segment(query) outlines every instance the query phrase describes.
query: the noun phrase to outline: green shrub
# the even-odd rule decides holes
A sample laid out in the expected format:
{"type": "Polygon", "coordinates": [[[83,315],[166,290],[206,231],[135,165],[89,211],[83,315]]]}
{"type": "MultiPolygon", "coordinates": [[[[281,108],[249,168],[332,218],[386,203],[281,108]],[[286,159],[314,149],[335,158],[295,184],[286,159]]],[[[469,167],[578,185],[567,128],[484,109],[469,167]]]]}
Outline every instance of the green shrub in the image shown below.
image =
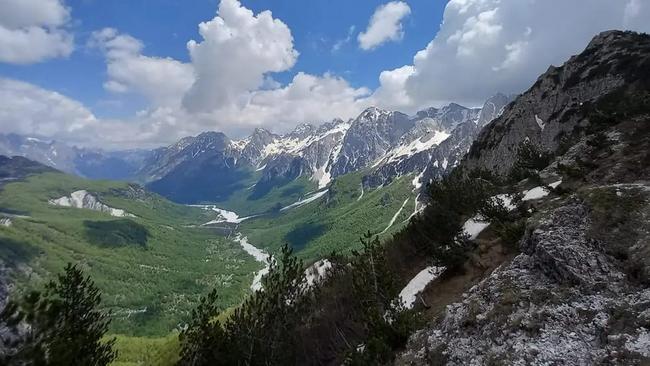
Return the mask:
{"type": "Polygon", "coordinates": [[[305,277],[303,263],[294,256],[286,244],[282,249],[279,261],[273,260],[268,274],[262,280],[263,290],[257,291],[244,301],[223,323],[218,321],[217,294],[215,290],[202,299],[197,307],[192,313],[192,318],[186,329],[180,334],[181,350],[179,365],[282,365],[295,363],[297,349],[293,346],[299,341],[298,328],[305,323],[310,313],[316,289],[304,285],[305,277]]]}
{"type": "Polygon", "coordinates": [[[515,183],[527,178],[530,178],[536,181],[540,181],[538,172],[547,167],[553,159],[553,155],[551,152],[543,151],[536,145],[528,140],[526,140],[520,144],[517,150],[517,158],[511,170],[508,175],[510,182],[515,183]]]}
{"type": "Polygon", "coordinates": [[[362,351],[355,349],[350,352],[344,364],[351,365],[365,365],[382,364],[390,361],[395,350],[404,346],[417,323],[417,318],[413,312],[405,309],[399,299],[399,287],[395,275],[390,268],[384,247],[375,235],[374,240],[369,232],[361,239],[363,246],[363,251],[354,251],[351,263],[351,269],[356,312],[361,315],[367,337],[362,351]]]}

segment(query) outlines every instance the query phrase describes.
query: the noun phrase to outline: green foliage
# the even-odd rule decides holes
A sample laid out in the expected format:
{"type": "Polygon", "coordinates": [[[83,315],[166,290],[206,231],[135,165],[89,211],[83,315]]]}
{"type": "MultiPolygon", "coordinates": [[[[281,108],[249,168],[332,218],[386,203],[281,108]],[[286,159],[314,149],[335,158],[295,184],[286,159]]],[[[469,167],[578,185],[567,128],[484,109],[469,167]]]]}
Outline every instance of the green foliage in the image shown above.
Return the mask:
{"type": "Polygon", "coordinates": [[[147,243],[149,233],[145,227],[129,219],[118,219],[120,220],[102,221],[93,221],[87,220],[83,222],[89,242],[93,244],[107,246],[116,246],[133,245],[145,248],[147,243]]]}
{"type": "Polygon", "coordinates": [[[285,245],[282,249],[279,261],[273,261],[269,272],[262,280],[264,289],[253,294],[223,322],[216,321],[219,313],[215,304],[218,296],[213,292],[203,299],[193,313],[192,320],[186,329],[181,334],[181,358],[178,365],[283,365],[295,363],[296,351],[295,345],[299,341],[297,329],[307,321],[317,290],[305,285],[305,275],[302,261],[296,258],[291,249],[285,245]]]}
{"type": "Polygon", "coordinates": [[[299,200],[309,192],[314,190],[318,187],[307,177],[300,177],[280,185],[271,185],[262,195],[258,191],[255,195],[252,188],[260,177],[260,173],[255,173],[250,180],[242,183],[244,188],[233,193],[227,200],[216,202],[217,206],[236,212],[241,216],[255,215],[265,213],[277,213],[281,208],[291,204],[299,200]]]}
{"type": "Polygon", "coordinates": [[[543,151],[536,145],[529,140],[526,140],[520,144],[517,151],[517,158],[509,174],[509,178],[511,182],[516,183],[523,179],[530,178],[534,179],[536,181],[540,181],[538,172],[548,166],[551,162],[553,158],[553,154],[551,152],[543,151]]]}
{"type": "Polygon", "coordinates": [[[495,186],[485,179],[465,176],[462,171],[456,169],[449,175],[440,180],[432,183],[429,188],[429,204],[423,212],[412,220],[410,225],[406,229],[395,236],[395,241],[409,241],[413,243],[438,265],[454,269],[459,267],[464,262],[472,244],[467,239],[463,233],[463,225],[466,220],[477,212],[482,205],[493,193],[495,186]]]}
{"type": "Polygon", "coordinates": [[[196,226],[215,218],[214,212],[172,203],[155,194],[148,193],[124,183],[103,181],[91,181],[59,173],[46,173],[31,176],[24,181],[5,185],[0,192],[0,207],[22,212],[25,217],[13,219],[12,227],[0,227],[0,259],[6,263],[26,265],[34,271],[30,278],[16,270],[16,291],[27,293],[31,289],[39,289],[69,262],[81,263],[103,294],[103,306],[112,312],[111,333],[133,336],[164,336],[189,318],[189,314],[201,295],[211,288],[216,288],[220,291],[219,306],[225,308],[238,304],[247,293],[254,273],[262,266],[241,249],[240,245],[209,229],[196,226]],[[90,210],[55,206],[47,203],[49,199],[60,197],[81,189],[91,192],[103,203],[133,213],[136,217],[116,218],[104,213],[90,210]]]}
{"type": "MultiPolygon", "coordinates": [[[[502,199],[498,197],[494,197],[484,201],[482,206],[478,210],[479,215],[489,222],[494,231],[506,248],[515,249],[519,241],[524,234],[526,226],[526,217],[528,213],[522,210],[512,210],[507,207],[502,199]]],[[[514,197],[513,201],[517,202],[520,197],[514,197]]]]}
{"type": "Polygon", "coordinates": [[[114,347],[118,353],[116,360],[110,366],[138,366],[142,365],[171,366],[175,365],[179,358],[180,346],[177,332],[173,332],[163,337],[138,337],[119,335],[115,337],[116,341],[114,347]]]}
{"type": "Polygon", "coordinates": [[[219,312],[217,304],[218,295],[215,289],[206,296],[202,297],[196,308],[192,310],[190,321],[186,329],[181,332],[179,339],[181,346],[180,358],[179,365],[215,365],[224,360],[228,355],[223,353],[226,349],[227,345],[225,344],[226,338],[222,325],[217,319],[219,312]]]}
{"type": "Polygon", "coordinates": [[[309,262],[326,256],[333,251],[348,255],[351,250],[360,248],[359,238],[367,229],[376,234],[382,232],[405,201],[410,199],[391,227],[380,238],[387,238],[406,224],[405,220],[410,216],[413,210],[412,176],[405,176],[380,189],[363,188],[363,198],[358,200],[362,193],[361,180],[364,172],[356,172],[336,178],[323,198],[302,206],[283,211],[277,215],[269,215],[241,222],[240,231],[247,236],[252,243],[262,245],[270,251],[277,251],[287,241],[296,251],[298,256],[309,262]]]}
{"type": "Polygon", "coordinates": [[[367,335],[363,349],[355,349],[350,352],[345,363],[349,365],[370,365],[386,363],[392,358],[395,350],[405,345],[416,324],[416,319],[413,313],[404,308],[399,298],[399,286],[395,275],[390,267],[385,248],[380,242],[378,237],[368,232],[361,240],[363,252],[354,251],[351,263],[351,269],[353,285],[353,296],[356,308],[355,312],[359,314],[367,335]]]}
{"type": "Polygon", "coordinates": [[[114,340],[103,341],[103,336],[107,332],[110,319],[108,314],[97,309],[101,303],[101,294],[89,277],[84,277],[83,273],[75,266],[68,264],[63,275],[59,275],[57,281],[48,282],[44,294],[35,291],[28,294],[19,302],[10,302],[0,316],[12,335],[3,339],[4,346],[12,349],[2,364],[13,365],[107,365],[115,359],[116,353],[113,349],[114,340]]]}

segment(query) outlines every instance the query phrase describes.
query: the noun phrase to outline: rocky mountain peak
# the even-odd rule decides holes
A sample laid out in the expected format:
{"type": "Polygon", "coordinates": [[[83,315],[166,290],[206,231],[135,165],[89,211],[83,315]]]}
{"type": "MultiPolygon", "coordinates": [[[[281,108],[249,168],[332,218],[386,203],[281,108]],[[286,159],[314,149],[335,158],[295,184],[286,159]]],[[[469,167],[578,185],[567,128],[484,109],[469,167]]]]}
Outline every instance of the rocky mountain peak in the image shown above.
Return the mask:
{"type": "Polygon", "coordinates": [[[484,167],[504,175],[511,169],[516,159],[516,154],[519,144],[527,139],[543,151],[555,152],[568,141],[580,137],[593,122],[599,104],[611,99],[618,100],[625,95],[629,97],[637,94],[636,89],[646,90],[650,84],[650,36],[633,32],[609,31],[597,35],[585,50],[578,55],[572,57],[560,67],[550,67],[547,72],[540,76],[533,86],[506,108],[501,116],[483,130],[468,155],[468,168],[484,167]]]}
{"type": "Polygon", "coordinates": [[[357,119],[357,120],[362,121],[367,121],[371,122],[376,121],[380,118],[383,117],[390,115],[391,112],[372,106],[373,107],[369,107],[361,113],[357,119]]]}
{"type": "Polygon", "coordinates": [[[206,148],[223,149],[229,143],[229,138],[224,134],[220,132],[208,131],[210,132],[205,132],[200,134],[194,139],[193,144],[200,145],[206,148]]]}
{"type": "Polygon", "coordinates": [[[297,125],[291,133],[289,133],[289,136],[293,138],[304,138],[312,134],[316,131],[316,127],[314,125],[307,123],[304,123],[297,125]]]}
{"type": "Polygon", "coordinates": [[[498,93],[486,100],[482,108],[477,121],[477,125],[481,127],[500,116],[503,112],[508,103],[510,103],[514,98],[514,96],[507,96],[502,93],[498,93]]]}

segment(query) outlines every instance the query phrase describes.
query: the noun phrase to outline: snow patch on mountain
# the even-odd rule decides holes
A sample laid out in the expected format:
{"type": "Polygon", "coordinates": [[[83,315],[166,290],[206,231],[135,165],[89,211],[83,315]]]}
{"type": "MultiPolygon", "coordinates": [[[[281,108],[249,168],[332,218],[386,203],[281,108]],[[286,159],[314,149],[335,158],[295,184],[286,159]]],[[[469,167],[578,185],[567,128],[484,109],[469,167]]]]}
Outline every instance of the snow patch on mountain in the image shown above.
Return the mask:
{"type": "Polygon", "coordinates": [[[217,212],[218,215],[216,219],[207,222],[201,225],[204,226],[221,223],[231,223],[238,224],[248,219],[256,217],[255,215],[251,216],[240,217],[237,213],[220,208],[214,205],[191,205],[189,206],[203,208],[201,209],[217,212]]]}
{"type": "Polygon", "coordinates": [[[312,287],[314,284],[318,284],[327,277],[328,272],[333,266],[331,262],[327,259],[322,259],[309,266],[305,271],[305,281],[308,287],[312,287]]]}
{"type": "Polygon", "coordinates": [[[69,196],[65,196],[55,199],[51,199],[47,202],[50,204],[64,207],[68,207],[84,209],[88,209],[96,211],[104,212],[116,217],[135,217],[135,215],[126,212],[126,211],[108,206],[100,202],[96,197],[85,190],[80,190],[71,193],[69,196]]]}
{"type": "Polygon", "coordinates": [[[363,198],[364,194],[364,190],[363,183],[361,183],[360,186],[361,192],[357,199],[357,202],[361,200],[363,198]]]}
{"type": "Polygon", "coordinates": [[[412,185],[414,186],[414,190],[419,190],[422,186],[423,185],[422,182],[421,183],[423,177],[426,172],[426,167],[423,171],[416,175],[412,181],[412,185]]]}
{"type": "Polygon", "coordinates": [[[397,218],[400,214],[409,200],[411,198],[407,198],[403,203],[399,209],[394,215],[391,219],[389,223],[385,229],[381,232],[379,233],[381,234],[385,233],[395,222],[397,218]]]}
{"type": "Polygon", "coordinates": [[[400,291],[399,298],[406,309],[412,309],[417,299],[417,295],[425,289],[427,285],[439,277],[445,269],[445,267],[428,266],[411,279],[407,285],[400,291]]]}
{"type": "Polygon", "coordinates": [[[540,118],[539,118],[537,114],[535,114],[534,117],[537,124],[542,131],[543,131],[545,126],[545,122],[540,118]]]}
{"type": "MultiPolygon", "coordinates": [[[[549,189],[545,186],[539,186],[522,192],[524,195],[522,201],[536,200],[545,197],[550,193],[549,189]]],[[[560,185],[562,181],[554,182],[548,185],[553,189],[560,185]]]]}
{"type": "Polygon", "coordinates": [[[469,236],[469,240],[475,240],[482,231],[491,224],[480,216],[476,216],[469,219],[464,223],[463,228],[464,233],[469,236]]]}
{"type": "Polygon", "coordinates": [[[294,208],[299,207],[314,201],[320,198],[326,194],[327,194],[329,190],[325,190],[320,192],[315,193],[308,197],[291,204],[280,209],[280,211],[283,211],[294,208]]]}
{"type": "Polygon", "coordinates": [[[451,135],[444,131],[435,131],[432,136],[427,137],[427,136],[419,138],[407,144],[401,144],[387,154],[386,158],[386,163],[388,163],[412,156],[417,153],[428,150],[438,145],[449,137],[451,135]]]}

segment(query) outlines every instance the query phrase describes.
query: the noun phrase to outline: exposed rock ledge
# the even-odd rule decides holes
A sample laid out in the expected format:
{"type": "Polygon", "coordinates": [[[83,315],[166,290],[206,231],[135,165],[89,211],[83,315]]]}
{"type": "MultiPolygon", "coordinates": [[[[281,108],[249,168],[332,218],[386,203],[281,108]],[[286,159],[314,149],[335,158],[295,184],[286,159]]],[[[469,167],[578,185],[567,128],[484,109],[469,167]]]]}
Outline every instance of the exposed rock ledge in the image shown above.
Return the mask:
{"type": "Polygon", "coordinates": [[[81,208],[104,212],[116,217],[134,217],[136,216],[121,209],[113,208],[102,203],[93,195],[85,190],[80,190],[71,193],[69,196],[64,196],[57,199],[52,199],[48,201],[51,204],[66,207],[81,208]]]}
{"type": "Polygon", "coordinates": [[[470,365],[502,364],[515,365],[547,365],[642,364],[650,358],[650,288],[630,280],[620,262],[606,254],[601,244],[588,237],[590,218],[588,210],[582,203],[574,202],[555,210],[531,233],[521,243],[522,253],[464,294],[462,302],[448,305],[445,314],[428,328],[420,331],[412,337],[406,351],[397,358],[396,365],[423,365],[427,364],[470,365]]]}

